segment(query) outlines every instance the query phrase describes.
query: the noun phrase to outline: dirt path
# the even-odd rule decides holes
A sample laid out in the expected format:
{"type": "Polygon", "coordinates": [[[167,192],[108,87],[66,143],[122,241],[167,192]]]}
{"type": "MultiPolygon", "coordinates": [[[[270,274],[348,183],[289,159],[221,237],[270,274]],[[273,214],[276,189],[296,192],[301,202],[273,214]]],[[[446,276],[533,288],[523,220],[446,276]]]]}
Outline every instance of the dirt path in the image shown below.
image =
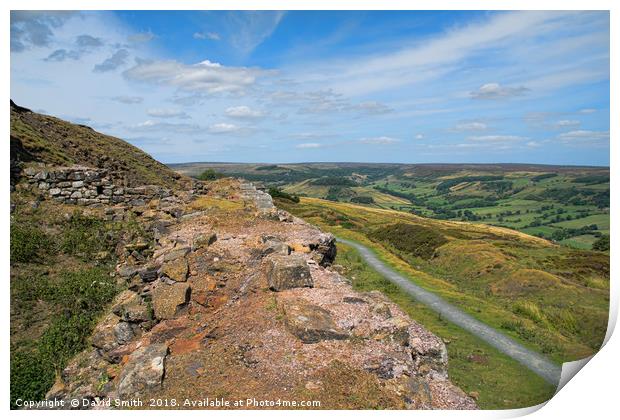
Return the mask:
{"type": "Polygon", "coordinates": [[[390,281],[398,286],[416,300],[428,306],[446,319],[480,338],[503,353],[524,365],[553,385],[558,385],[562,368],[542,355],[523,346],[504,334],[476,319],[432,293],[415,284],[408,278],[398,273],[381,261],[369,248],[356,242],[339,238],[337,240],[355,248],[370,266],[390,281]]]}

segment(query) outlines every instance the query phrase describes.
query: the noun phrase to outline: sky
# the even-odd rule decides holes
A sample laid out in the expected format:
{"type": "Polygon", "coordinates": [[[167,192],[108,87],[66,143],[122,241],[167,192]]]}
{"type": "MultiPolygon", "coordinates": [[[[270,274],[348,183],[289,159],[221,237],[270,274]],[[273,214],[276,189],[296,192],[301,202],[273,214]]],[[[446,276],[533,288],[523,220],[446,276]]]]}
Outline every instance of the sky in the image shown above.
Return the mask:
{"type": "Polygon", "coordinates": [[[198,162],[266,162],[531,163],[609,166],[610,35],[609,12],[511,11],[140,11],[32,12],[12,11],[11,16],[11,98],[21,106],[89,126],[101,132],[120,137],[165,163],[198,162]]]}

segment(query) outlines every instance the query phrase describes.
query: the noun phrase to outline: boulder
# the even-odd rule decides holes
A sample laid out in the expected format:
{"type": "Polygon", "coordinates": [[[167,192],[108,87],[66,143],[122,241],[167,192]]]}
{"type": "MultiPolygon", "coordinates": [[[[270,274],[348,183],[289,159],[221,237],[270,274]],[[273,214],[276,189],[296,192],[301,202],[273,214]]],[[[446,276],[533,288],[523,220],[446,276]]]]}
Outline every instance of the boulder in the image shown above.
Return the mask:
{"type": "Polygon", "coordinates": [[[323,340],[343,340],[349,337],[347,333],[336,325],[328,311],[318,306],[300,302],[291,302],[284,305],[283,308],[287,329],[304,343],[316,343],[323,340]]]}
{"type": "Polygon", "coordinates": [[[140,269],[140,267],[131,265],[121,265],[117,270],[117,272],[121,277],[126,278],[130,278],[137,274],[140,269]]]}
{"type": "Polygon", "coordinates": [[[99,322],[95,328],[91,337],[91,342],[92,346],[100,350],[104,354],[118,347],[117,339],[115,333],[115,327],[119,321],[119,317],[113,314],[109,314],[100,322],[99,322]]]}
{"type": "Polygon", "coordinates": [[[291,256],[275,255],[268,261],[266,273],[269,286],[273,291],[280,291],[293,288],[304,287],[313,287],[313,281],[305,258],[298,256],[291,256]]]}
{"type": "Polygon", "coordinates": [[[121,398],[131,398],[140,396],[142,392],[160,387],[162,382],[165,368],[165,359],[168,353],[168,347],[164,344],[153,344],[139,349],[132,353],[119,378],[118,393],[121,398]]]}
{"type": "Polygon", "coordinates": [[[122,320],[130,322],[142,322],[150,320],[151,317],[147,306],[142,303],[142,300],[138,294],[130,290],[126,290],[119,294],[112,307],[112,313],[121,318],[122,320]]]}
{"type": "Polygon", "coordinates": [[[158,277],[158,272],[161,266],[157,265],[151,265],[153,266],[148,266],[141,270],[138,273],[140,277],[143,282],[151,282],[157,279],[158,277]]]}
{"type": "Polygon", "coordinates": [[[286,255],[290,255],[290,249],[288,245],[276,239],[269,239],[265,241],[265,246],[261,253],[263,257],[271,254],[286,255]]]}
{"type": "Polygon", "coordinates": [[[161,275],[169,278],[174,281],[179,282],[185,282],[189,271],[188,261],[184,258],[177,258],[177,259],[170,261],[164,263],[161,268],[161,275]]]}
{"type": "Polygon", "coordinates": [[[154,314],[157,319],[170,319],[175,317],[180,309],[182,309],[189,301],[191,293],[191,289],[186,283],[176,283],[171,285],[161,284],[156,287],[153,292],[152,299],[154,314]]]}
{"type": "Polygon", "coordinates": [[[447,349],[443,341],[416,323],[410,325],[409,330],[409,338],[408,343],[411,350],[416,369],[419,374],[425,375],[433,371],[437,376],[447,378],[448,354],[447,349]]]}
{"type": "Polygon", "coordinates": [[[407,346],[409,341],[409,327],[411,323],[409,320],[403,317],[393,317],[395,318],[390,318],[382,323],[380,327],[375,333],[373,337],[374,339],[383,341],[394,342],[402,346],[407,346]]]}
{"type": "Polygon", "coordinates": [[[172,261],[181,258],[185,257],[190,251],[190,247],[180,247],[182,248],[177,248],[173,249],[165,254],[164,257],[164,262],[167,262],[172,261]]]}
{"type": "Polygon", "coordinates": [[[217,241],[217,235],[213,232],[208,232],[206,233],[202,233],[197,235],[193,240],[193,249],[197,249],[205,247],[207,247],[217,241]]]}
{"type": "Polygon", "coordinates": [[[113,329],[116,340],[117,343],[121,344],[125,344],[132,340],[135,335],[133,330],[131,326],[128,322],[120,322],[115,325],[113,329]]]}

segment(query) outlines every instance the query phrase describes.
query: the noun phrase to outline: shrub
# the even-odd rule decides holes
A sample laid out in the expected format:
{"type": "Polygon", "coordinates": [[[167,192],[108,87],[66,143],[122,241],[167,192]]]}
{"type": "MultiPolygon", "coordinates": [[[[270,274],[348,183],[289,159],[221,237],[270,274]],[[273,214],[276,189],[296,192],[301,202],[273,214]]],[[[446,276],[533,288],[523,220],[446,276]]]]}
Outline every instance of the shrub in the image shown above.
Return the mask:
{"type": "Polygon", "coordinates": [[[417,225],[404,223],[397,223],[380,228],[376,230],[369,235],[370,238],[381,242],[387,242],[395,248],[416,257],[420,257],[425,259],[429,259],[433,256],[436,249],[447,242],[444,236],[432,229],[417,225]]]}
{"type": "Polygon", "coordinates": [[[11,349],[10,362],[10,389],[11,409],[18,409],[15,403],[18,398],[31,401],[39,401],[43,399],[48,389],[53,385],[55,377],[55,372],[53,366],[44,359],[36,348],[27,350],[17,350],[11,349]]]}
{"type": "Polygon", "coordinates": [[[212,169],[208,169],[204,171],[197,177],[200,180],[206,181],[210,181],[219,179],[225,177],[225,175],[212,169]]]}
{"type": "Polygon", "coordinates": [[[79,212],[75,212],[70,219],[63,227],[60,243],[61,250],[66,254],[88,258],[93,256],[98,252],[106,250],[108,246],[105,236],[106,229],[106,225],[103,220],[93,217],[85,216],[79,212]]]}
{"type": "Polygon", "coordinates": [[[372,204],[375,202],[374,201],[373,197],[367,196],[355,196],[357,197],[352,197],[350,200],[350,202],[354,203],[367,204],[372,204]]]}
{"type": "Polygon", "coordinates": [[[44,253],[52,244],[51,240],[47,236],[42,230],[34,226],[20,223],[15,223],[11,225],[10,234],[10,258],[11,262],[31,262],[41,258],[44,253]]]}
{"type": "Polygon", "coordinates": [[[93,268],[63,273],[53,282],[44,277],[40,287],[33,292],[22,297],[30,299],[39,299],[52,303],[57,310],[56,315],[49,326],[38,340],[27,348],[11,349],[11,405],[18,398],[37,401],[43,399],[46,392],[53,384],[56,372],[64,367],[68,360],[87,346],[87,339],[91,333],[98,317],[105,307],[113,298],[117,291],[115,283],[104,268],[93,268]]]}
{"type": "Polygon", "coordinates": [[[593,243],[592,248],[593,250],[600,251],[606,251],[610,250],[610,237],[607,235],[603,235],[597,240],[593,243]]]}
{"type": "Polygon", "coordinates": [[[287,193],[278,188],[274,187],[270,188],[269,188],[268,192],[271,196],[273,198],[279,198],[287,200],[295,203],[299,203],[300,200],[298,196],[287,193]]]}

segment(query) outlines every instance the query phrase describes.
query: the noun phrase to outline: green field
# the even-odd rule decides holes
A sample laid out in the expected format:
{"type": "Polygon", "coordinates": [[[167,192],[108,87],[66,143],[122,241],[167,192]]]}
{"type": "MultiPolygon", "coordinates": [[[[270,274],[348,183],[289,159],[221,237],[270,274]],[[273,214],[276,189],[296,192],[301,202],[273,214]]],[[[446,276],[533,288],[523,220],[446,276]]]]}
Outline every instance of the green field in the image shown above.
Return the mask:
{"type": "Polygon", "coordinates": [[[609,235],[609,169],[601,167],[582,167],[510,164],[494,165],[465,165],[429,164],[425,165],[330,163],[264,165],[252,164],[210,164],[194,163],[171,166],[178,171],[190,175],[195,175],[208,168],[276,188],[297,196],[320,198],[336,202],[349,202],[375,208],[392,209],[443,220],[469,221],[510,228],[548,239],[560,244],[581,249],[591,249],[596,240],[609,235]]]}

